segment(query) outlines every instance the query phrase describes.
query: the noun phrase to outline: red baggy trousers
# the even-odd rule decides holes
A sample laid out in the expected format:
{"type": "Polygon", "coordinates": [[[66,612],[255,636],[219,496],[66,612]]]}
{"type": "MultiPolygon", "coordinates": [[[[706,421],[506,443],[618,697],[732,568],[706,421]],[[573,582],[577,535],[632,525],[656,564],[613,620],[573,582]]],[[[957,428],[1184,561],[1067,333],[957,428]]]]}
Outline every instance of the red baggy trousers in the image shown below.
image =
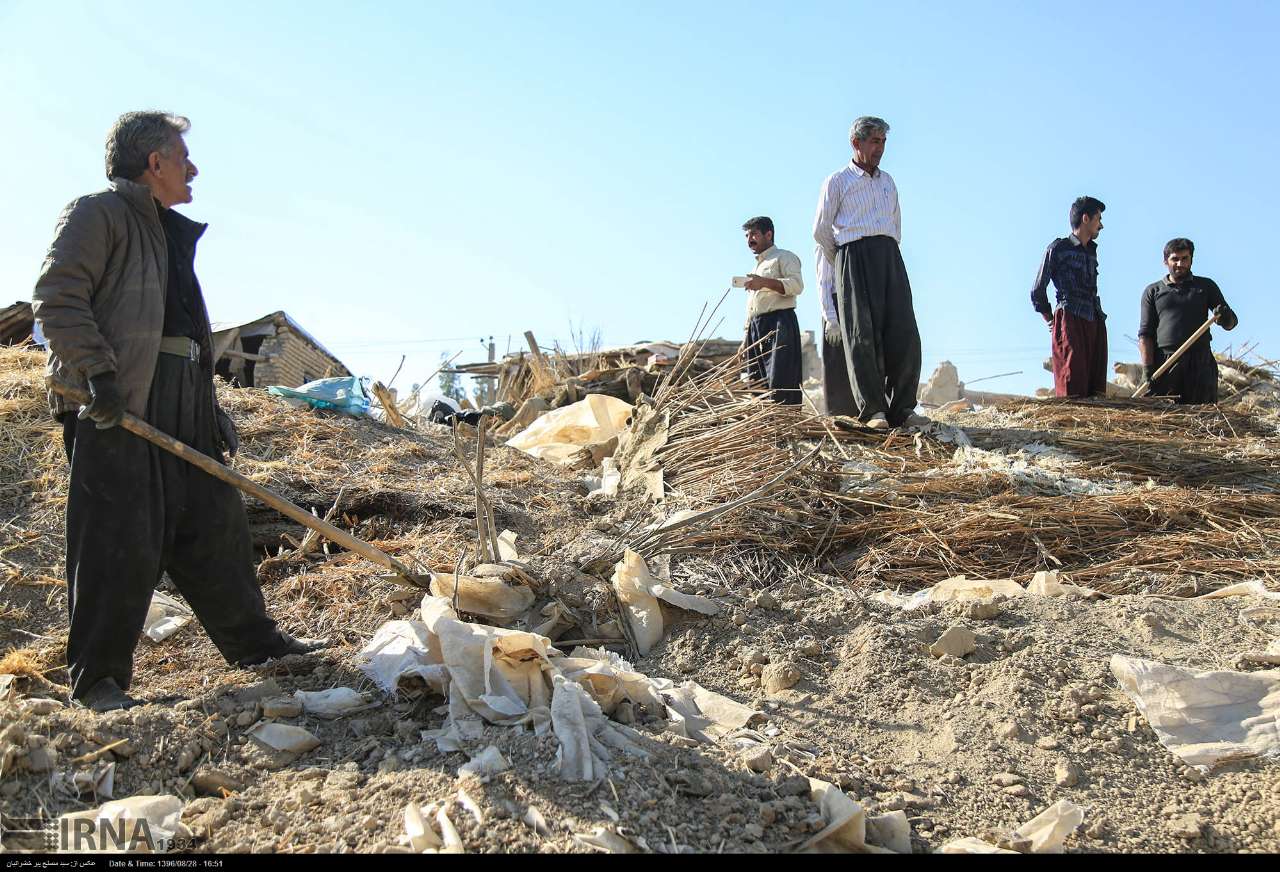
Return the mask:
{"type": "Polygon", "coordinates": [[[1088,320],[1075,315],[1060,307],[1054,313],[1052,327],[1052,360],[1056,397],[1071,397],[1106,396],[1107,338],[1105,323],[1102,319],[1088,320]]]}

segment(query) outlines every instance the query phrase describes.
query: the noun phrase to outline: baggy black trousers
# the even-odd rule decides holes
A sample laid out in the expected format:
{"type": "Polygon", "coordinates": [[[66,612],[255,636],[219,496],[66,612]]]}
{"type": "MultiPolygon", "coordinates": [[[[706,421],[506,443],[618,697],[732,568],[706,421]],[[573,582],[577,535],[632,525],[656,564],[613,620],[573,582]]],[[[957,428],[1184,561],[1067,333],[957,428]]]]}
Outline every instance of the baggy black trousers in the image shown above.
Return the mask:
{"type": "MultiPolygon", "coordinates": [[[[1160,396],[1173,396],[1179,404],[1197,404],[1216,403],[1218,399],[1218,364],[1212,353],[1210,339],[1203,337],[1177,360],[1172,368],[1153,384],[1150,394],[1160,396]]],[[[1177,348],[1161,348],[1159,363],[1164,363],[1177,348]]]]}
{"type": "Polygon", "coordinates": [[[835,275],[838,314],[844,339],[844,354],[859,420],[866,421],[876,414],[884,414],[891,425],[900,426],[916,407],[921,365],[921,343],[914,312],[908,276],[896,240],[886,236],[871,236],[842,245],[836,252],[835,275]]]}
{"type": "Polygon", "coordinates": [[[856,416],[858,412],[849,380],[849,374],[843,350],[843,343],[833,344],[827,340],[824,330],[822,356],[824,375],[824,396],[827,415],[856,416]]]}
{"type": "Polygon", "coordinates": [[[764,340],[751,351],[747,366],[751,380],[765,383],[772,390],[772,397],[778,404],[801,404],[800,388],[802,372],[801,338],[795,309],[788,308],[760,314],[751,318],[748,327],[746,342],[749,347],[764,340]]]}
{"type": "MultiPolygon", "coordinates": [[[[103,430],[71,413],[64,418],[64,441],[71,467],[66,519],[68,597],[70,624],[67,658],[73,697],[80,697],[100,679],[111,676],[125,690],[131,683],[134,653],[154,589],[165,570],[229,663],[279,647],[279,632],[268,614],[253,568],[251,540],[244,506],[237,490],[118,426],[103,430]]],[[[155,427],[218,460],[211,380],[197,362],[163,353],[159,356],[145,419],[155,427]]]]}

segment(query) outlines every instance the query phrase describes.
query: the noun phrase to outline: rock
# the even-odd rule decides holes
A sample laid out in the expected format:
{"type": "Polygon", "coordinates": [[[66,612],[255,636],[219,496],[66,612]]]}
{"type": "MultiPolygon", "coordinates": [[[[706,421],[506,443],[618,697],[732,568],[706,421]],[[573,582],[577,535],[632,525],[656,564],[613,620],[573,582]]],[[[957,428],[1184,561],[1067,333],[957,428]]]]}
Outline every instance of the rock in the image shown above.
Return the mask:
{"type": "Polygon", "coordinates": [[[240,727],[245,727],[254,723],[257,719],[255,711],[251,709],[239,712],[235,719],[235,724],[240,727]]]}
{"type": "Polygon", "coordinates": [[[935,658],[940,658],[946,655],[962,658],[976,650],[976,638],[971,631],[958,625],[952,625],[930,646],[929,651],[935,658]]]}
{"type": "Polygon", "coordinates": [[[180,751],[176,763],[176,768],[178,772],[184,772],[191,768],[197,757],[197,751],[188,745],[183,747],[180,751]]]}
{"type": "Polygon", "coordinates": [[[235,703],[242,705],[256,703],[268,698],[280,696],[284,693],[278,683],[271,677],[248,687],[238,690],[232,694],[235,703]]]}
{"type": "Polygon", "coordinates": [[[57,763],[57,753],[53,748],[45,746],[31,749],[26,756],[26,766],[32,773],[43,773],[52,771],[57,763]]]}
{"type": "Polygon", "coordinates": [[[1203,821],[1197,814],[1187,814],[1173,820],[1169,824],[1171,832],[1181,838],[1189,840],[1199,839],[1202,835],[1203,821]]]}
{"type": "Polygon", "coordinates": [[[801,639],[797,644],[797,650],[801,655],[809,657],[816,657],[821,655],[823,651],[823,646],[817,639],[809,638],[801,639]]]}
{"type": "Polygon", "coordinates": [[[677,784],[678,792],[688,795],[700,797],[709,796],[716,792],[713,784],[708,778],[696,772],[686,771],[680,773],[673,779],[677,784]]]}
{"type": "Polygon", "coordinates": [[[995,774],[992,779],[995,784],[1002,787],[1006,787],[1022,783],[1022,777],[1014,773],[1006,772],[995,774]]]}
{"type": "Polygon", "coordinates": [[[942,361],[935,370],[929,379],[920,397],[921,402],[935,406],[940,406],[963,399],[963,383],[959,381],[957,368],[949,361],[942,361]]]}
{"type": "Polygon", "coordinates": [[[807,796],[811,789],[808,779],[800,776],[789,776],[775,783],[774,788],[776,794],[783,797],[792,796],[807,796]]]}
{"type": "Polygon", "coordinates": [[[1070,787],[1075,785],[1079,782],[1080,772],[1079,767],[1069,761],[1063,760],[1057,763],[1054,772],[1055,784],[1060,787],[1070,787]]]}
{"type": "Polygon", "coordinates": [[[25,715],[42,716],[50,714],[64,707],[62,703],[54,699],[40,698],[24,699],[20,704],[20,709],[25,715]]]}
{"type": "Polygon", "coordinates": [[[881,812],[891,812],[904,810],[910,805],[909,798],[906,794],[901,793],[897,793],[892,795],[887,799],[876,804],[877,810],[881,812]]]}
{"type": "Polygon", "coordinates": [[[9,744],[17,746],[23,746],[26,742],[26,733],[21,725],[17,723],[13,723],[0,732],[0,745],[9,744]]]}
{"type": "Polygon", "coordinates": [[[996,735],[1002,738],[1009,739],[1015,739],[1020,736],[1021,730],[1017,723],[1013,722],[1004,722],[997,725],[995,729],[996,735]]]}
{"type": "Polygon", "coordinates": [[[772,611],[782,607],[782,603],[778,602],[778,598],[766,590],[761,593],[755,595],[755,608],[763,608],[768,611],[772,611]]]}
{"type": "Polygon", "coordinates": [[[278,697],[266,700],[262,704],[262,713],[264,718],[289,718],[299,716],[302,712],[302,704],[295,699],[290,697],[278,697]]]}
{"type": "Polygon", "coordinates": [[[1060,742],[1055,737],[1049,736],[1043,736],[1035,740],[1035,747],[1046,750],[1057,750],[1060,746],[1060,742]]]}
{"type": "Polygon", "coordinates": [[[958,611],[962,616],[974,620],[988,620],[1000,616],[1004,610],[1003,604],[1005,597],[997,597],[991,600],[978,600],[964,601],[958,604],[958,611]]]}
{"type": "Polygon", "coordinates": [[[127,739],[120,740],[120,744],[114,745],[111,749],[111,753],[120,759],[130,759],[135,753],[136,749],[131,739],[127,739]]]}
{"type": "Polygon", "coordinates": [[[1003,792],[1010,796],[1019,797],[1027,797],[1030,793],[1029,789],[1024,784],[1016,784],[1003,788],[1003,792]]]}
{"type": "Polygon", "coordinates": [[[771,749],[765,745],[760,745],[747,749],[742,755],[743,764],[751,771],[761,773],[768,771],[774,763],[774,759],[771,749]]]}
{"type": "Polygon", "coordinates": [[[776,693],[794,686],[801,678],[800,672],[792,664],[784,663],[770,664],[764,668],[761,677],[763,689],[768,693],[776,693]]]}
{"type": "Polygon", "coordinates": [[[241,791],[243,787],[235,778],[223,771],[215,768],[201,768],[192,776],[191,784],[198,794],[206,796],[223,796],[224,792],[233,793],[241,791]]]}

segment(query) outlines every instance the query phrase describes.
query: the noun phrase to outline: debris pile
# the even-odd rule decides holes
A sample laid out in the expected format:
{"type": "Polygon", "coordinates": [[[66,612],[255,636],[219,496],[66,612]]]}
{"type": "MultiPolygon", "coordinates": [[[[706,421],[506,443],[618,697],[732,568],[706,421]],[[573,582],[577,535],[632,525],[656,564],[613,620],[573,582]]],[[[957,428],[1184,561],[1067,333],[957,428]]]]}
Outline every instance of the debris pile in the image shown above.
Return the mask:
{"type": "Polygon", "coordinates": [[[156,594],[153,630],[137,649],[134,690],[149,704],[101,716],[67,705],[61,527],[66,477],[59,430],[44,409],[40,353],[0,348],[0,504],[5,512],[0,643],[0,811],[17,818],[154,819],[153,832],[201,851],[686,852],[1278,851],[1275,704],[1280,638],[1276,416],[1258,387],[1219,407],[1184,409],[1159,401],[1015,401],[888,434],[770,403],[737,378],[738,360],[703,360],[695,341],[674,357],[613,435],[559,430],[561,464],[503,445],[483,428],[398,427],[304,408],[252,388],[219,393],[242,433],[237,469],[432,577],[430,592],[404,590],[364,561],[249,503],[267,605],[291,633],[334,636],[337,647],[249,672],[227,667],[172,589],[156,594]],[[1206,683],[1238,690],[1227,718],[1178,723],[1159,693],[1206,683]]]}

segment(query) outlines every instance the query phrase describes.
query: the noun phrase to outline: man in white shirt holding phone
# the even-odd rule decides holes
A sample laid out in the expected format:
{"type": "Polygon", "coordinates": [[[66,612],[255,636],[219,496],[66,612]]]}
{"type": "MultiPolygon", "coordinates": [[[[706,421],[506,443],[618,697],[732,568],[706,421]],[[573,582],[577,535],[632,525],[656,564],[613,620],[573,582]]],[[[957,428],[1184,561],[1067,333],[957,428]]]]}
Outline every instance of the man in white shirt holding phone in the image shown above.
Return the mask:
{"type": "Polygon", "coordinates": [[[756,268],[746,277],[735,277],[734,286],[745,288],[748,293],[746,344],[749,349],[747,373],[751,380],[763,383],[771,390],[773,399],[780,404],[799,405],[802,367],[800,330],[795,312],[796,298],[803,290],[802,267],[798,255],[774,245],[774,225],[770,217],[760,216],[749,220],[742,226],[748,246],[756,257],[756,268]]]}

